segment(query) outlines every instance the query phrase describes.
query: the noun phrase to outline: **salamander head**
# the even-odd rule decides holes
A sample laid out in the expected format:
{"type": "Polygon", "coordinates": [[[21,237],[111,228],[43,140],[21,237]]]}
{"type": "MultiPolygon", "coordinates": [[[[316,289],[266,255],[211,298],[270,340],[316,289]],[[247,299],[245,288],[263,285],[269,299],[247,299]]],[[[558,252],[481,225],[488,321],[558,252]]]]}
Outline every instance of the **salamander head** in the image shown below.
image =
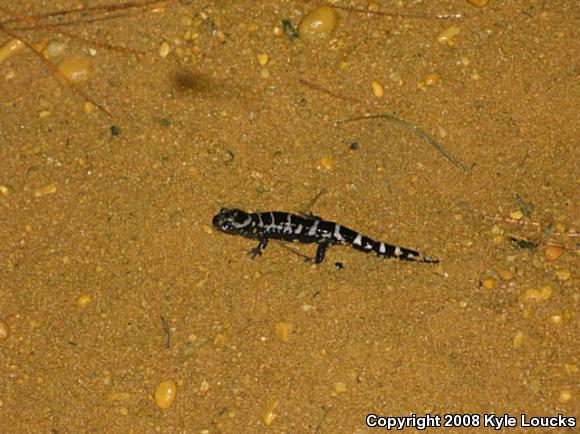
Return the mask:
{"type": "Polygon", "coordinates": [[[239,209],[230,209],[222,208],[219,213],[214,216],[212,220],[212,223],[215,228],[223,232],[233,234],[244,234],[252,230],[253,222],[249,214],[239,209]]]}

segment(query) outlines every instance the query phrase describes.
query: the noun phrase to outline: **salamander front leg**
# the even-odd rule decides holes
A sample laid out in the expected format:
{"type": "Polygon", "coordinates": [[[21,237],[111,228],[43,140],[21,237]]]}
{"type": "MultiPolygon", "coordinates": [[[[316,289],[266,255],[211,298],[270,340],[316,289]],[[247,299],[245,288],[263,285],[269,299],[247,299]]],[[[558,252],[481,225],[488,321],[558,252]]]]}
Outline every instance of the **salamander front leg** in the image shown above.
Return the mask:
{"type": "Polygon", "coordinates": [[[249,251],[247,254],[251,256],[251,260],[258,256],[261,256],[263,252],[267,246],[268,242],[268,238],[261,238],[259,242],[258,246],[257,246],[249,251]]]}
{"type": "Polygon", "coordinates": [[[330,243],[323,242],[323,243],[318,244],[318,245],[315,258],[315,263],[318,264],[322,263],[325,257],[325,254],[327,249],[330,245],[330,243]]]}

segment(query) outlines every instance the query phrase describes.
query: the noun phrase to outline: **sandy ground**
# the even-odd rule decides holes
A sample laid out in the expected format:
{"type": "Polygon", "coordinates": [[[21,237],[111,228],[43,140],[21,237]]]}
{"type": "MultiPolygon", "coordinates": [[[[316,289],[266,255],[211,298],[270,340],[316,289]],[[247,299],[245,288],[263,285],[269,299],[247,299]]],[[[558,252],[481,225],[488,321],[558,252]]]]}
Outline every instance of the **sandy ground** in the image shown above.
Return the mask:
{"type": "MultiPolygon", "coordinates": [[[[51,23],[116,15],[123,17],[64,27],[83,41],[25,21],[3,23],[30,43],[65,42],[64,56],[86,55],[95,70],[80,90],[111,113],[87,105],[80,93],[60,84],[50,66],[26,48],[0,63],[0,431],[8,433],[339,433],[366,433],[366,414],[389,416],[466,413],[580,417],[580,292],[578,287],[579,159],[578,9],[576,1],[493,1],[481,9],[464,1],[380,2],[369,7],[396,14],[424,14],[430,18],[394,17],[339,10],[339,23],[329,39],[307,44],[282,32],[282,19],[294,26],[318,4],[299,1],[207,1],[149,9],[56,16],[51,23]],[[222,207],[303,212],[321,190],[325,191],[310,211],[384,241],[417,249],[443,260],[436,266],[383,260],[345,247],[332,247],[324,264],[314,267],[279,243],[272,243],[261,258],[251,260],[246,254],[255,242],[213,231],[210,218],[222,207]],[[472,171],[459,169],[413,132],[384,118],[336,124],[334,120],[385,112],[420,127],[472,171]],[[169,409],[159,409],[153,394],[163,380],[175,381],[178,394],[169,409]],[[461,30],[451,43],[438,43],[437,36],[454,24],[461,30]],[[143,55],[112,51],[91,41],[144,51],[143,55]],[[462,14],[459,21],[432,18],[442,14],[462,14]],[[373,95],[372,81],[382,84],[383,97],[373,95]]],[[[48,7],[29,0],[18,3],[18,14],[34,15],[102,2],[53,1],[48,7]]],[[[481,427],[429,429],[425,432],[495,432],[481,427]]],[[[511,433],[547,431],[520,427],[520,419],[511,433]]],[[[312,257],[313,246],[291,246],[312,257]]],[[[367,8],[365,1],[336,3],[367,8]]],[[[549,432],[573,433],[579,427],[549,432]]]]}

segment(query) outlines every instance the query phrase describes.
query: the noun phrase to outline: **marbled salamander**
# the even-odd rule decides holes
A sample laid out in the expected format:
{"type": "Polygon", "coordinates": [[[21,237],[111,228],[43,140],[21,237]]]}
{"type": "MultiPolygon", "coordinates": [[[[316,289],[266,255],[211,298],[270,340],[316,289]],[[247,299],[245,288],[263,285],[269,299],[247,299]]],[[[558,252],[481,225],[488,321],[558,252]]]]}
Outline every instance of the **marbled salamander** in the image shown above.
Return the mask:
{"type": "Polygon", "coordinates": [[[426,263],[438,263],[437,259],[431,258],[409,249],[392,245],[374,240],[346,227],[313,215],[306,216],[292,214],[285,212],[272,212],[248,213],[238,209],[230,209],[222,208],[218,214],[213,217],[212,223],[215,228],[225,233],[239,235],[252,239],[260,240],[258,246],[252,249],[249,253],[253,258],[262,254],[268,243],[269,239],[278,239],[288,241],[298,241],[302,243],[318,243],[315,260],[316,265],[324,260],[326,251],[330,245],[348,243],[354,248],[367,253],[373,252],[382,257],[426,263]]]}

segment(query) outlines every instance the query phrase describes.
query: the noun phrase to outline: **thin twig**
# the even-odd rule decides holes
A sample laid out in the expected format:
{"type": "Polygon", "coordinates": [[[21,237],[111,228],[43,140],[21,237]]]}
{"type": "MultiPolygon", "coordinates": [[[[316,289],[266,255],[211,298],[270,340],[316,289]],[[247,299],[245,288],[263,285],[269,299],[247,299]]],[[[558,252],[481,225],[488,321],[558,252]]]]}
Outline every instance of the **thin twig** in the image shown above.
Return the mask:
{"type": "MultiPolygon", "coordinates": [[[[142,8],[170,3],[174,3],[179,0],[147,0],[149,1],[137,2],[131,1],[118,4],[112,4],[97,6],[85,7],[74,9],[66,9],[48,12],[48,13],[32,16],[32,18],[38,19],[42,19],[73,14],[100,13],[106,13],[135,8],[142,8]]],[[[3,25],[18,21],[18,18],[10,18],[0,23],[3,25]]],[[[188,1],[180,3],[184,4],[191,3],[188,1]]]]}
{"type": "MultiPolygon", "coordinates": [[[[494,222],[503,223],[516,224],[522,226],[533,226],[541,229],[541,224],[537,222],[533,221],[525,220],[518,220],[510,218],[498,217],[483,215],[484,219],[489,220],[494,222]]],[[[570,231],[568,232],[562,232],[564,233],[557,232],[553,232],[548,235],[553,236],[580,237],[580,232],[574,232],[570,231]]]]}
{"type": "Polygon", "coordinates": [[[326,191],[325,189],[321,189],[316,195],[308,204],[308,205],[304,211],[303,214],[307,214],[311,212],[311,210],[322,195],[326,193],[326,191]]]}
{"type": "Polygon", "coordinates": [[[303,78],[300,78],[299,81],[302,84],[314,90],[324,93],[328,95],[342,100],[351,102],[356,103],[361,102],[356,99],[344,96],[337,93],[329,90],[318,84],[310,82],[303,78]]]}
{"type": "Polygon", "coordinates": [[[316,425],[315,433],[317,434],[321,432],[322,432],[322,427],[325,421],[325,419],[330,409],[324,406],[321,408],[323,409],[323,413],[321,418],[317,426],[316,425]]]}
{"type": "Polygon", "coordinates": [[[451,162],[464,171],[468,172],[472,170],[475,164],[467,167],[460,162],[454,157],[437,141],[419,127],[406,121],[389,114],[371,114],[340,120],[335,120],[334,123],[337,124],[361,120],[378,119],[385,119],[395,124],[408,129],[432,146],[451,162]]]}
{"type": "Polygon", "coordinates": [[[42,53],[16,33],[9,29],[1,25],[0,26],[0,30],[15,39],[19,40],[36,55],[49,70],[56,76],[61,77],[65,86],[69,87],[74,92],[100,109],[110,117],[113,115],[105,107],[94,100],[87,94],[79,88],[74,86],[70,81],[58,68],[58,67],[44,57],[42,53]]]}
{"type": "Polygon", "coordinates": [[[367,9],[357,8],[350,7],[333,4],[332,7],[338,9],[345,10],[345,11],[361,13],[373,15],[377,15],[398,18],[423,19],[430,19],[453,20],[460,20],[463,18],[461,14],[445,15],[438,15],[416,14],[399,13],[395,13],[376,11],[372,11],[367,9]]]}
{"type": "MultiPolygon", "coordinates": [[[[74,39],[80,40],[80,41],[113,51],[140,55],[144,55],[145,52],[123,47],[116,46],[104,43],[94,40],[82,37],[76,34],[61,29],[57,26],[44,22],[32,16],[20,15],[15,14],[12,10],[4,7],[0,7],[0,11],[4,13],[12,16],[19,20],[34,23],[36,28],[45,28],[74,39]]],[[[14,28],[10,29],[14,31],[14,28]]]]}
{"type": "Polygon", "coordinates": [[[283,247],[298,256],[303,258],[308,262],[314,262],[314,258],[311,257],[300,252],[289,245],[280,241],[277,243],[283,247]]]}
{"type": "Polygon", "coordinates": [[[168,320],[163,315],[159,318],[161,318],[163,330],[165,338],[165,344],[166,348],[170,348],[171,340],[171,331],[168,320]]]}
{"type": "Polygon", "coordinates": [[[540,223],[534,222],[535,221],[522,220],[518,220],[510,218],[496,217],[495,217],[484,215],[484,219],[490,220],[496,222],[500,222],[511,223],[521,225],[526,225],[541,226],[540,223]]]}
{"type": "MultiPolygon", "coordinates": [[[[125,13],[123,14],[119,13],[115,15],[110,15],[98,17],[88,18],[81,18],[50,24],[54,27],[60,27],[73,26],[81,24],[90,24],[103,21],[107,21],[116,19],[121,18],[129,18],[134,16],[138,16],[142,13],[138,12],[132,13],[125,13]]],[[[12,30],[25,31],[33,30],[37,30],[41,27],[34,25],[35,26],[29,25],[31,26],[17,26],[11,27],[12,30]]]]}

